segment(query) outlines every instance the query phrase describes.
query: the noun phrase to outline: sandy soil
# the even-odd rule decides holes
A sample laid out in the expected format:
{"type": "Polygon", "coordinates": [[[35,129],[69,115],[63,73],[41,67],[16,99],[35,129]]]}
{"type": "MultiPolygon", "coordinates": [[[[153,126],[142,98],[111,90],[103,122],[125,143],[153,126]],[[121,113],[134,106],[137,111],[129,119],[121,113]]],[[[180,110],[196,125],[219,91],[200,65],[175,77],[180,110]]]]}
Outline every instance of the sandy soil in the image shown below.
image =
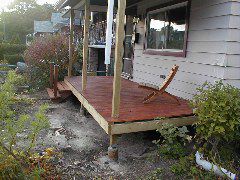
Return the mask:
{"type": "Polygon", "coordinates": [[[119,156],[118,162],[110,161],[107,157],[107,150],[109,143],[109,138],[107,135],[90,115],[86,117],[80,115],[80,105],[75,97],[71,97],[65,102],[58,104],[51,103],[48,99],[46,92],[42,92],[32,95],[32,97],[37,99],[35,104],[32,109],[35,110],[43,103],[49,103],[49,110],[48,114],[51,126],[50,130],[41,134],[38,140],[39,144],[36,149],[38,151],[45,149],[47,147],[54,147],[63,153],[63,158],[57,163],[63,174],[62,178],[65,179],[121,179],[147,179],[148,175],[154,170],[159,167],[164,169],[163,179],[173,179],[173,177],[169,171],[168,166],[173,163],[159,158],[157,160],[156,151],[156,146],[151,142],[159,136],[155,132],[135,133],[122,135],[118,140],[119,156]]]}

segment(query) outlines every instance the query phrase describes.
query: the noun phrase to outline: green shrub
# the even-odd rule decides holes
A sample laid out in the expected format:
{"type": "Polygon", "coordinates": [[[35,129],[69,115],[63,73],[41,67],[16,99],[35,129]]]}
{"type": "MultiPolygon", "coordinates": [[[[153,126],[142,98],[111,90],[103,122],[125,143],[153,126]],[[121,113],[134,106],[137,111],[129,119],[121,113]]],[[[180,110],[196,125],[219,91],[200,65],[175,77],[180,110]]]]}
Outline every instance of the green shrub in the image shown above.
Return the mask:
{"type": "Polygon", "coordinates": [[[186,156],[187,153],[186,150],[185,146],[188,141],[192,139],[191,138],[189,135],[186,134],[190,131],[188,131],[186,126],[181,127],[179,128],[174,126],[170,124],[163,124],[162,126],[158,131],[161,135],[163,138],[163,140],[159,140],[154,142],[158,145],[159,154],[169,158],[175,158],[175,159],[186,156]]]}
{"type": "Polygon", "coordinates": [[[224,85],[222,81],[214,83],[216,84],[205,83],[202,87],[198,89],[198,94],[194,96],[194,97],[191,103],[194,109],[195,109],[195,113],[198,117],[198,122],[196,125],[196,129],[197,133],[196,140],[198,143],[197,147],[199,151],[203,152],[211,161],[220,166],[224,167],[233,172],[237,172],[237,168],[240,166],[240,155],[239,151],[240,135],[240,90],[230,85],[224,85]]]}
{"type": "Polygon", "coordinates": [[[26,49],[26,45],[20,44],[16,44],[4,43],[0,43],[0,59],[3,59],[4,57],[4,55],[8,55],[23,54],[26,49]]]}
{"type": "Polygon", "coordinates": [[[4,58],[8,64],[15,65],[18,63],[16,62],[24,62],[23,56],[19,54],[15,54],[11,55],[4,55],[4,58]]]}
{"type": "MultiPolygon", "coordinates": [[[[49,123],[46,115],[45,115],[47,107],[46,105],[42,105],[39,110],[34,116],[30,115],[23,114],[23,112],[19,112],[16,107],[19,103],[23,103],[21,98],[20,100],[16,95],[16,87],[21,81],[22,77],[17,75],[12,71],[10,71],[7,78],[5,83],[0,86],[0,179],[40,179],[40,177],[44,177],[44,179],[48,179],[54,172],[54,168],[51,166],[50,159],[53,154],[53,150],[49,149],[46,150],[46,155],[41,156],[33,152],[33,150],[36,144],[36,140],[40,132],[45,129],[49,128],[49,123]],[[20,146],[21,142],[24,146],[20,146]]],[[[23,109],[22,105],[20,109],[23,109]]]]}
{"type": "Polygon", "coordinates": [[[170,167],[172,172],[178,177],[182,179],[216,179],[217,177],[212,172],[208,172],[197,167],[195,161],[195,152],[199,151],[205,155],[203,156],[211,162],[236,174],[239,172],[240,162],[240,102],[240,90],[230,85],[224,85],[221,81],[214,84],[205,83],[201,88],[198,88],[198,92],[194,97],[191,103],[195,113],[198,117],[198,121],[196,124],[196,134],[193,139],[190,138],[186,135],[187,131],[184,127],[179,129],[179,128],[169,125],[164,125],[159,131],[164,138],[164,141],[157,141],[159,148],[159,153],[171,158],[179,158],[179,161],[170,167]],[[186,153],[188,152],[187,148],[182,144],[187,143],[186,139],[195,144],[194,148],[190,154],[186,153]]]}
{"type": "Polygon", "coordinates": [[[235,140],[240,140],[240,98],[240,90],[234,87],[229,85],[225,85],[220,81],[213,85],[209,83],[205,83],[201,88],[198,88],[198,94],[194,96],[194,97],[191,103],[195,110],[195,114],[198,116],[197,131],[198,137],[207,141],[213,138],[220,140],[224,140],[228,141],[235,140]]]}

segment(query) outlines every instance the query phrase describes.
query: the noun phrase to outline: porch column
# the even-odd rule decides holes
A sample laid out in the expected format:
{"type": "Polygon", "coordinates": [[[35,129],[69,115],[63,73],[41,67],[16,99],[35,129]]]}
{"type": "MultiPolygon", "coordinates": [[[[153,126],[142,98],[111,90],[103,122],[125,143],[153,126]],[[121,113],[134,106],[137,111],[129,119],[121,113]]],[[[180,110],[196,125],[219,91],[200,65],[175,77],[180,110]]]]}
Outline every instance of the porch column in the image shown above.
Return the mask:
{"type": "Polygon", "coordinates": [[[114,4],[114,0],[108,0],[108,4],[107,17],[107,23],[106,36],[106,40],[105,57],[105,64],[108,65],[110,64],[111,51],[112,45],[112,36],[113,16],[114,4]]]}
{"type": "Polygon", "coordinates": [[[82,75],[82,91],[84,91],[86,90],[87,80],[87,67],[88,53],[89,37],[89,33],[90,17],[90,0],[85,0],[85,8],[84,25],[84,32],[83,49],[83,58],[82,75]]]}
{"type": "Polygon", "coordinates": [[[116,39],[115,56],[114,75],[113,89],[112,108],[112,117],[114,118],[118,118],[119,116],[120,101],[121,83],[122,64],[123,56],[123,43],[125,35],[124,28],[125,13],[126,5],[126,0],[118,0],[118,8],[117,17],[116,22],[117,20],[116,31],[116,39]]]}
{"type": "Polygon", "coordinates": [[[68,76],[71,77],[72,75],[73,58],[73,53],[74,47],[73,43],[74,39],[74,20],[75,18],[74,9],[71,8],[70,13],[70,30],[69,45],[69,61],[68,72],[68,76]]]}

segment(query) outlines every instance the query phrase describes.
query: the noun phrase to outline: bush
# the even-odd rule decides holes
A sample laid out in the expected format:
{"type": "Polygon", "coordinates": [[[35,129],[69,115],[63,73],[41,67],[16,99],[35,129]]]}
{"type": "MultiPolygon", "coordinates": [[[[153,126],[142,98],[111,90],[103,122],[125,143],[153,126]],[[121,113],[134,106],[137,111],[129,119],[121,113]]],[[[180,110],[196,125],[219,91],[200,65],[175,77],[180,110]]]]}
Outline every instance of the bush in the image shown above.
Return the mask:
{"type": "Polygon", "coordinates": [[[240,161],[240,98],[240,90],[230,85],[224,85],[221,81],[214,84],[206,83],[201,87],[197,89],[198,93],[194,97],[191,104],[194,109],[195,113],[198,117],[198,121],[196,124],[196,135],[192,139],[188,137],[186,128],[184,127],[180,128],[169,125],[163,125],[159,131],[165,140],[160,140],[156,141],[159,148],[159,154],[176,159],[179,158],[178,162],[171,166],[171,170],[174,174],[182,179],[189,179],[193,177],[195,179],[217,179],[216,175],[212,172],[208,172],[196,166],[195,157],[196,150],[197,151],[201,152],[207,160],[236,174],[239,173],[240,161]],[[194,144],[194,148],[188,153],[189,150],[184,145],[189,141],[190,144],[194,144]]]}
{"type": "MultiPolygon", "coordinates": [[[[69,59],[69,48],[68,37],[61,35],[48,35],[50,36],[40,37],[35,39],[27,49],[24,54],[24,59],[28,66],[29,75],[29,79],[32,86],[37,89],[46,87],[48,83],[50,74],[49,69],[50,63],[53,62],[59,65],[59,80],[61,80],[67,75],[67,71],[69,59]]],[[[81,68],[82,60],[82,46],[80,45],[76,47],[73,55],[73,63],[78,64],[77,69],[73,69],[73,74],[76,75],[81,68]]]]}
{"type": "Polygon", "coordinates": [[[0,46],[0,59],[3,59],[4,57],[4,55],[10,55],[23,54],[26,49],[26,45],[20,44],[15,44],[5,43],[1,43],[0,46]]]}
{"type": "Polygon", "coordinates": [[[24,59],[28,66],[30,83],[36,88],[41,88],[46,86],[48,82],[50,73],[49,70],[50,63],[53,62],[59,65],[59,75],[61,80],[66,74],[69,59],[68,44],[68,38],[64,36],[58,35],[48,35],[50,36],[36,38],[27,49],[24,54],[24,59]]]}
{"type": "Polygon", "coordinates": [[[19,62],[24,62],[23,56],[19,54],[15,54],[13,55],[4,55],[4,58],[8,64],[12,65],[16,65],[18,61],[19,62]]]}
{"type": "Polygon", "coordinates": [[[213,85],[206,82],[202,87],[198,89],[199,94],[195,95],[191,103],[199,120],[197,124],[197,132],[200,137],[207,141],[212,138],[215,138],[219,140],[224,140],[228,141],[235,140],[240,140],[240,132],[239,134],[240,126],[240,90],[234,87],[229,85],[225,85],[220,81],[213,85]]]}
{"type": "MultiPolygon", "coordinates": [[[[51,149],[47,149],[45,155],[41,155],[35,154],[33,150],[39,133],[44,129],[49,128],[49,123],[47,118],[45,114],[47,107],[46,105],[41,106],[39,110],[33,117],[29,115],[24,114],[18,111],[16,107],[18,103],[23,103],[21,99],[16,96],[16,86],[20,83],[22,78],[16,75],[14,72],[10,71],[7,78],[5,83],[0,86],[0,179],[40,179],[40,177],[45,177],[45,179],[50,179],[50,170],[52,174],[53,169],[49,160],[53,153],[51,149]],[[18,144],[24,144],[24,147],[23,147],[18,144]]],[[[21,105],[21,109],[23,108],[21,105]]]]}
{"type": "Polygon", "coordinates": [[[164,139],[162,141],[160,140],[154,142],[158,145],[159,154],[169,158],[173,158],[175,159],[186,156],[187,152],[186,151],[185,145],[191,140],[191,137],[188,135],[186,134],[189,132],[186,126],[179,128],[170,124],[163,124],[161,128],[158,131],[164,139]]]}
{"type": "Polygon", "coordinates": [[[198,150],[203,152],[210,160],[234,172],[238,169],[240,165],[240,161],[239,159],[240,155],[239,151],[240,133],[240,90],[230,85],[224,85],[222,81],[220,81],[215,84],[206,83],[200,88],[198,90],[199,94],[195,95],[191,103],[195,109],[195,113],[198,117],[198,122],[196,125],[197,136],[196,140],[198,141],[198,150]]]}

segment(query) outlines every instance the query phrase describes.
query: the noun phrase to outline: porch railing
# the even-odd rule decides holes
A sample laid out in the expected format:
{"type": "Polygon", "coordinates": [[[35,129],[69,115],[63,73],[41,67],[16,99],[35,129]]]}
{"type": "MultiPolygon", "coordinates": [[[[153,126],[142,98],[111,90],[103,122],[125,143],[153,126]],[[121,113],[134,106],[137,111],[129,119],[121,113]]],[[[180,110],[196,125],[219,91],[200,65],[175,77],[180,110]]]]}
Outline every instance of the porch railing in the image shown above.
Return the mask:
{"type": "MultiPolygon", "coordinates": [[[[89,41],[90,45],[105,45],[106,43],[106,35],[107,21],[103,21],[93,24],[90,25],[89,34],[89,41]]],[[[113,22],[113,38],[112,45],[115,45],[115,40],[116,28],[116,24],[117,23],[113,22]]]]}

